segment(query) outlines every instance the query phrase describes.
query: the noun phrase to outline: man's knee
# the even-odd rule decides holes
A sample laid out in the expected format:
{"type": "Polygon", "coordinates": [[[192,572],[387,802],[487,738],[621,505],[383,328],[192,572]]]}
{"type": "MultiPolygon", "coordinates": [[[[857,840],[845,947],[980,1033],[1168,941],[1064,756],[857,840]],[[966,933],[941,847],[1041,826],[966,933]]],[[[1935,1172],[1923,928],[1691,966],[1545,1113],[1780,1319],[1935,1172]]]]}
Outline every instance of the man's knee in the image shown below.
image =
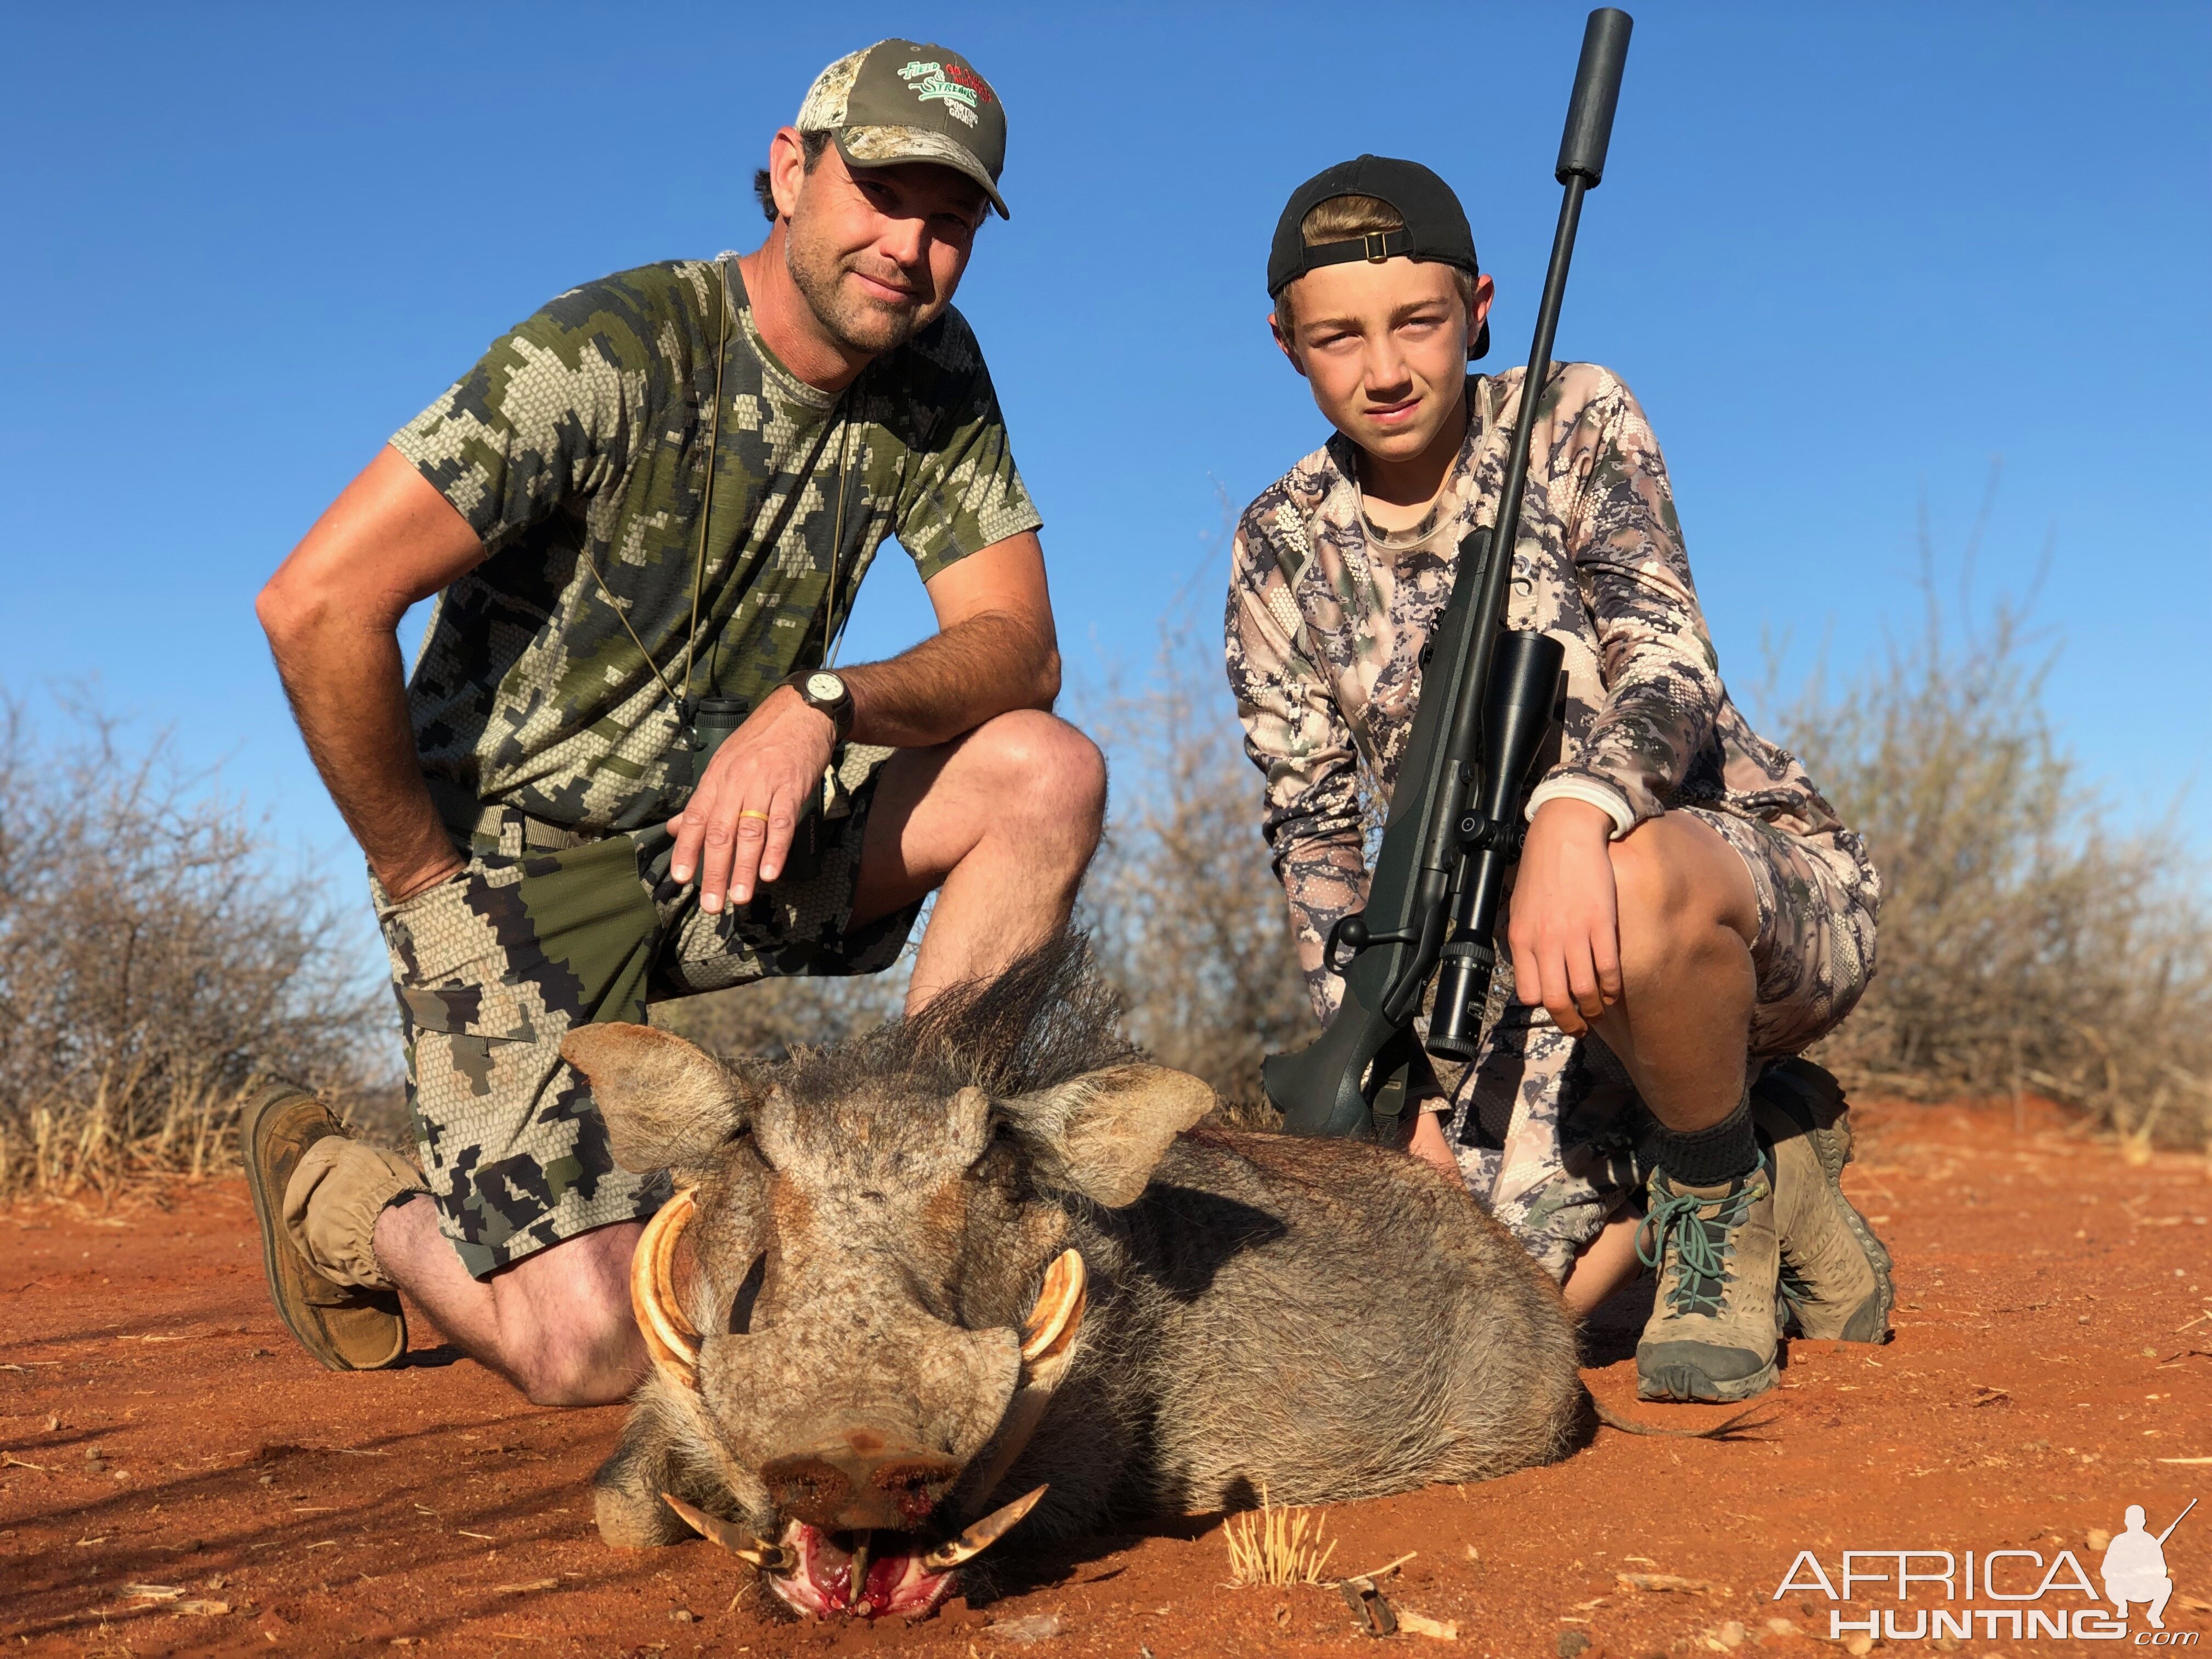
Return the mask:
{"type": "Polygon", "coordinates": [[[1052,714],[1036,710],[1018,710],[1001,714],[977,727],[964,742],[972,757],[988,766],[992,775],[992,795],[1008,816],[1062,826],[1086,842],[1094,841],[1103,817],[1107,782],[1106,762],[1097,744],[1076,727],[1052,714]]]}
{"type": "Polygon", "coordinates": [[[629,1224],[597,1229],[540,1252],[490,1279],[497,1311],[501,1368],[532,1403],[553,1407],[610,1403],[625,1397],[641,1376],[645,1356],[627,1295],[626,1267],[639,1228],[629,1224]]]}
{"type": "Polygon", "coordinates": [[[531,1404],[544,1407],[581,1407],[616,1403],[629,1395],[635,1379],[571,1352],[532,1353],[511,1360],[507,1367],[516,1388],[531,1404]]]}
{"type": "Polygon", "coordinates": [[[553,1328],[542,1328],[503,1345],[502,1364],[514,1385],[532,1404],[543,1406],[581,1406],[612,1403],[627,1396],[641,1374],[641,1352],[623,1308],[620,1316],[573,1317],[553,1328]]]}

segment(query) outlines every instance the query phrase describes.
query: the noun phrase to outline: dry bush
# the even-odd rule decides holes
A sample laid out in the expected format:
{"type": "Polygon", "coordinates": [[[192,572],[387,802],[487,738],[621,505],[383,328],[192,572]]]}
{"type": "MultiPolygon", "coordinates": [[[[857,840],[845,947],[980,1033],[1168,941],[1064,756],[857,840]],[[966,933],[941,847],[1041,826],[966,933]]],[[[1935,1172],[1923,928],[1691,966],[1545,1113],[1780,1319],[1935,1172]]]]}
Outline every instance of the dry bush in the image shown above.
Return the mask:
{"type": "Polygon", "coordinates": [[[263,1077],[283,1074],[327,1091],[341,1106],[375,1079],[372,1038],[388,1032],[391,1004],[362,983],[358,939],[346,934],[319,879],[281,872],[269,837],[204,775],[182,770],[166,738],[131,748],[118,724],[87,706],[63,703],[62,738],[41,743],[21,699],[0,696],[0,1198],[24,1191],[107,1190],[140,1172],[200,1173],[235,1162],[234,1127],[241,1094],[263,1077]]]}
{"type": "Polygon", "coordinates": [[[1258,830],[1261,779],[1244,756],[1216,639],[1186,617],[1164,625],[1152,676],[1141,688],[1113,687],[1083,721],[1109,754],[1115,786],[1105,844],[1085,887],[1083,915],[1103,967],[1123,996],[1132,1036],[1164,1063],[1200,1076],[1231,1103],[1260,1100],[1259,1062],[1269,1053],[1309,1041],[1315,1029],[1280,886],[1273,876],[1258,830]]]}
{"type": "Polygon", "coordinates": [[[1778,725],[1846,822],[1865,834],[1884,884],[1876,977],[1863,1003],[1815,1054],[1855,1086],[1920,1098],[2040,1093],[2100,1116],[2143,1146],[2152,1137],[2195,1145],[2212,1133],[2212,910],[2170,830],[2124,834],[2053,737],[2042,696],[2048,656],[2037,660],[2020,603],[1998,603],[1981,622],[1953,627],[1926,580],[1927,610],[1919,639],[1898,647],[1851,682],[1831,689],[1817,677],[1778,725]]]}

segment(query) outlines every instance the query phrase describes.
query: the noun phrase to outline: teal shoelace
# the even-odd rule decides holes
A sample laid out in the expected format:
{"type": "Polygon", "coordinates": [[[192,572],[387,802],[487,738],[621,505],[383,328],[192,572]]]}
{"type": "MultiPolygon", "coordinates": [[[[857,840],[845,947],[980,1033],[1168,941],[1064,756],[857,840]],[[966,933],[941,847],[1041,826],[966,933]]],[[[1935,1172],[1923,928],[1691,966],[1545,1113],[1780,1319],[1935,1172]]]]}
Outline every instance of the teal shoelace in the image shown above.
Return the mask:
{"type": "Polygon", "coordinates": [[[1735,1231],[1753,1200],[1753,1183],[1748,1176],[1735,1190],[1718,1200],[1687,1193],[1672,1193],[1653,1206],[1636,1236],[1635,1249],[1640,1263],[1658,1272],[1672,1239],[1680,1268],[1667,1298],[1677,1314],[1716,1313],[1719,1310],[1735,1231]],[[1700,1214],[1708,1205],[1718,1206],[1711,1218],[1700,1214]]]}

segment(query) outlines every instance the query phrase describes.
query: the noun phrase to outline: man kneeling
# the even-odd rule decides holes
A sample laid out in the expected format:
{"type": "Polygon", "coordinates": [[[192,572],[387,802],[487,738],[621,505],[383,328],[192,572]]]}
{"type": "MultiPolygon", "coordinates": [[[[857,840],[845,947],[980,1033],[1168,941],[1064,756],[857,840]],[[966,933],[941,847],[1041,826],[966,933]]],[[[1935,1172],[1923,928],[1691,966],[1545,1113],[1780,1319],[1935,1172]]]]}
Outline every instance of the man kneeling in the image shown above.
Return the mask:
{"type": "Polygon", "coordinates": [[[1822,1119],[1769,1126],[1772,1154],[1759,1146],[1749,1087],[1765,1060],[1796,1054],[1836,1025],[1872,974],[1879,883],[1863,850],[1792,758],[1756,736],[1727,696],[1698,608],[1657,442],[1628,389],[1596,365],[1557,364],[1530,404],[1522,372],[1469,375],[1486,348],[1492,280],[1480,272],[1465,214],[1446,183],[1419,164],[1367,155],[1326,171],[1296,192],[1279,224],[1267,271],[1275,338],[1337,433],[1250,505],[1236,535],[1227,623],[1227,665],[1253,759],[1267,775],[1263,830],[1288,898],[1316,1014],[1330,1018],[1341,993],[1322,961],[1333,924],[1363,906],[1368,881],[1356,780],[1363,761],[1387,794],[1414,723],[1425,647],[1452,589],[1462,539],[1493,521],[1513,426],[1535,422],[1507,626],[1549,633],[1565,645],[1570,679],[1564,752],[1530,796],[1530,824],[1505,922],[1520,1007],[1498,1020],[1446,1114],[1418,1113],[1412,1148],[1466,1182],[1589,1310],[1644,1259],[1659,1269],[1658,1304],[1638,1352],[1644,1397],[1738,1401],[1773,1381],[1784,1267],[1807,1334],[1881,1340],[1890,1299],[1887,1256],[1834,1182],[1848,1139],[1822,1119]],[[1650,1161],[1648,1218],[1629,1212],[1650,1161]]]}
{"type": "Polygon", "coordinates": [[[916,960],[908,1005],[1000,968],[1063,926],[1100,830],[1105,776],[1097,749],[1050,714],[1060,670],[1037,526],[975,338],[950,302],[999,187],[1006,116],[990,86],[956,53],[889,40],[825,70],[754,182],[771,231],[752,254],[645,266],[564,294],[501,340],[351,483],[266,586],[258,607],[310,750],[367,856],[403,1018],[422,1169],[348,1139],[325,1108],[295,1090],[271,1090],[247,1113],[245,1148],[273,1297],[295,1335],[333,1370],[389,1365],[407,1346],[396,1287],[411,1294],[454,1341],[541,1403],[606,1402],[629,1392],[646,1364],[625,1285],[639,1224],[667,1198],[666,1178],[618,1170],[586,1083],[559,1058],[563,1034],[587,1022],[642,1022],[649,1003],[775,975],[876,973],[897,959],[926,895],[941,893],[916,960]],[[941,631],[890,662],[827,672],[840,622],[887,534],[915,557],[941,631]],[[412,678],[403,687],[393,629],[410,603],[440,594],[412,678]]]}

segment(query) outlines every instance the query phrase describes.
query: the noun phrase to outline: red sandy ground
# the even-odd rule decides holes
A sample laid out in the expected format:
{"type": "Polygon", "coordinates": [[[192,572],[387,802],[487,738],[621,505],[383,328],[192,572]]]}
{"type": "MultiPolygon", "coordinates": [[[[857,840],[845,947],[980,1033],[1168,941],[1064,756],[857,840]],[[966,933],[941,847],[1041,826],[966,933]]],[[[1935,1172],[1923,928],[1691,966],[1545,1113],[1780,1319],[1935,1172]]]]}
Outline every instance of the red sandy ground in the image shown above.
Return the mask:
{"type": "MultiPolygon", "coordinates": [[[[1193,1520],[1171,1537],[1103,1540],[1064,1555],[1023,1592],[902,1629],[798,1627],[730,1605],[739,1570],[708,1544],[619,1555],[597,1540],[586,1483],[620,1411],[534,1409],[468,1361],[351,1376],[325,1374],[289,1342],[269,1310],[242,1182],[190,1187],[104,1217],[48,1205],[0,1214],[0,1646],[32,1655],[433,1652],[459,1655],[771,1655],[896,1648],[946,1659],[1373,1652],[1333,1588],[1230,1589],[1219,1522],[1193,1520]],[[134,1583],[181,1591],[167,1601],[133,1595],[134,1583]]],[[[1843,1549],[2073,1549],[2093,1574],[2127,1504],[2144,1504],[2154,1531],[2212,1486],[2212,1174],[2204,1158],[2161,1154],[2143,1165],[2039,1110],[1862,1109],[1862,1158],[1846,1183],[1896,1249],[1900,1304],[1890,1346],[1793,1344],[1771,1426],[1738,1444],[1634,1437],[1607,1431],[1562,1464],[1467,1488],[1443,1488],[1328,1510],[1334,1572],[1368,1570],[1415,1552],[1382,1585],[1395,1606],[1457,1625],[1456,1643],[1400,1634],[1400,1652],[1625,1659],[1759,1646],[1810,1656],[1827,1647],[1830,1603],[1816,1594],[1772,1595],[1802,1547],[1836,1575],[1843,1549]],[[1620,1574],[1671,1575],[1703,1589],[1636,1589],[1620,1574]]],[[[2169,1629],[2212,1632],[2212,1504],[2171,1538],[2169,1629]]],[[[1711,1422],[1698,1408],[1635,1406],[1631,1340],[1601,1334],[1589,1385],[1613,1407],[1668,1424],[1711,1422]]],[[[2117,1650],[2083,1644],[1986,1639],[1977,1625],[1969,1655],[2117,1650]]]]}

